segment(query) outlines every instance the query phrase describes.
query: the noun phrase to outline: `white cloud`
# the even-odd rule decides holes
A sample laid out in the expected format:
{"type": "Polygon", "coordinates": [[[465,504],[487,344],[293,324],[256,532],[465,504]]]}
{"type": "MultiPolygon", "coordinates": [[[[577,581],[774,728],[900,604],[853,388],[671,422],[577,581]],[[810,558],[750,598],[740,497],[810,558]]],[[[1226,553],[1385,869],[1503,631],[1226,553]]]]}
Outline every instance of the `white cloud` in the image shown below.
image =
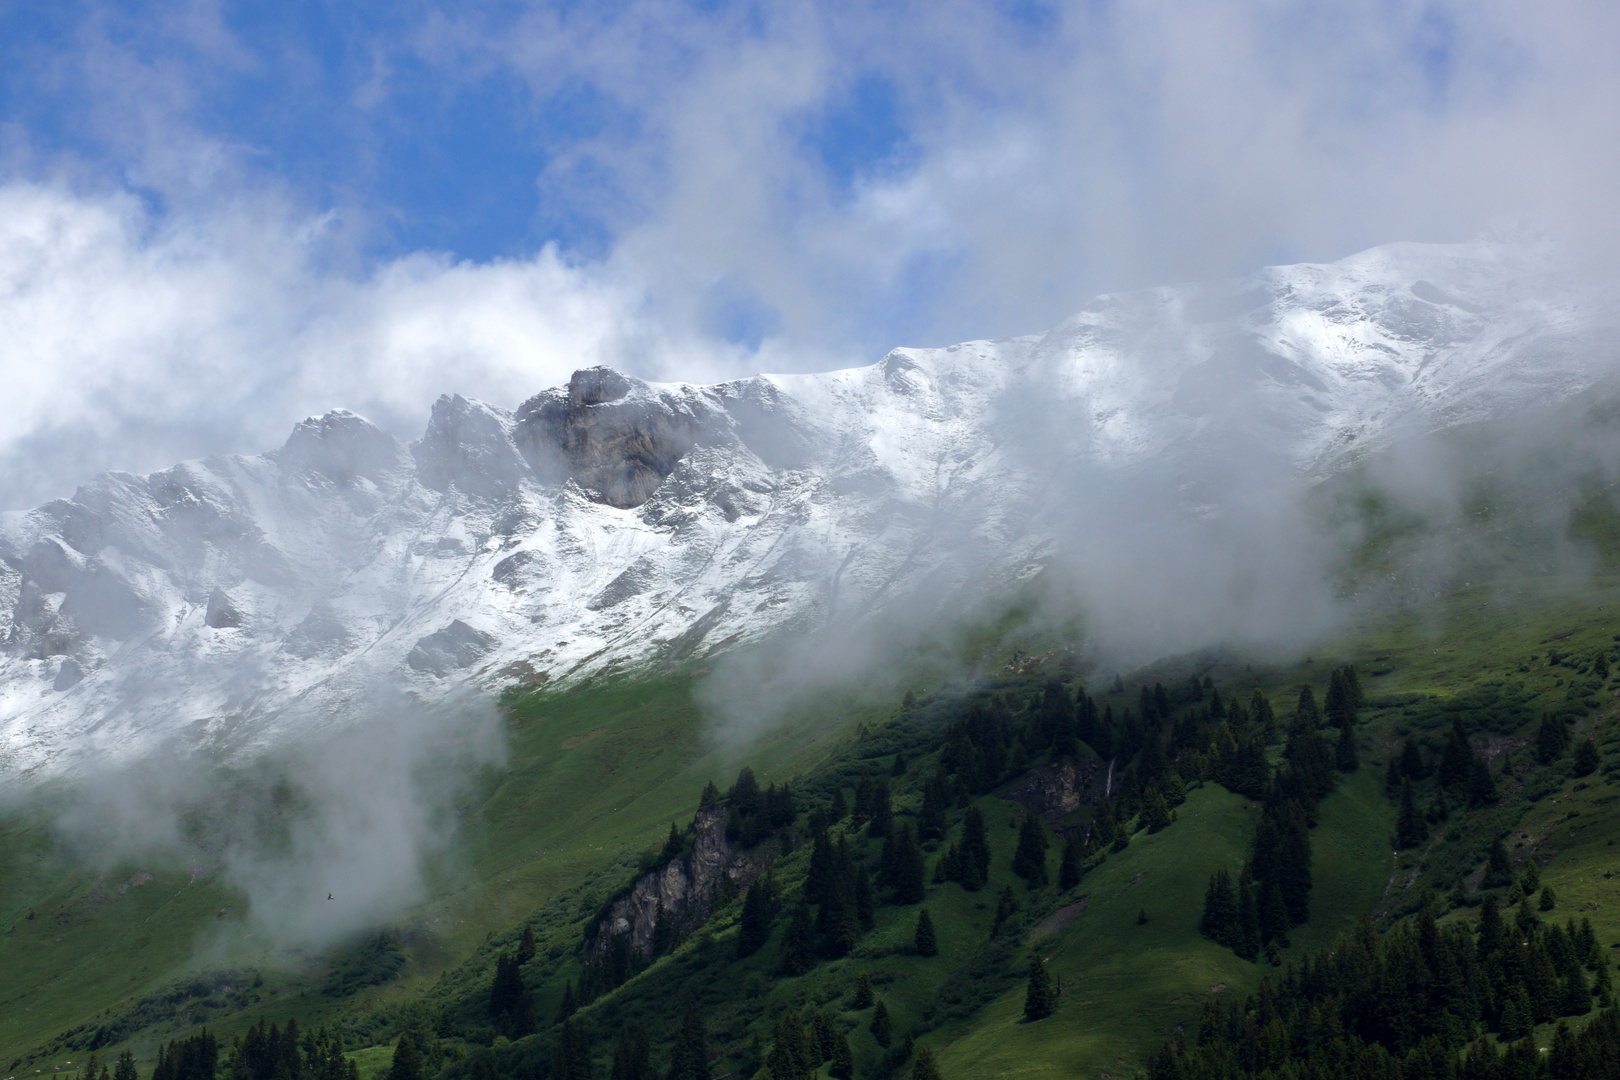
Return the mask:
{"type": "MultiPolygon", "coordinates": [[[[197,56],[152,58],[87,31],[81,66],[109,151],[165,208],[84,185],[16,179],[0,188],[0,367],[10,391],[0,445],[0,507],[63,493],[97,468],[152,469],[189,454],[272,447],[302,415],[343,404],[411,437],[435,394],[452,390],[510,405],[586,363],[615,362],[646,376],[701,378],[872,361],[889,347],[1040,331],[1103,291],[1246,271],[1267,260],[1330,259],[1389,239],[1461,240],[1510,215],[1565,235],[1606,265],[1619,244],[1620,14],[1612,5],[1399,2],[1065,5],[1040,29],[1008,25],[988,4],[944,2],[880,7],[793,3],[718,13],[647,0],[614,9],[424,9],[392,39],[370,42],[356,112],[333,123],[356,132],[356,158],[380,152],[362,130],[424,62],[450,95],[501,73],[530,88],[536,109],[567,88],[588,87],[626,118],[551,151],[538,194],[606,224],[613,246],[598,262],[572,265],[548,250],[526,260],[469,265],[419,253],[357,271],[354,253],[388,212],[340,184],[321,209],[276,185],[252,149],[203,133],[196,103],[252,59],[215,19],[184,34],[197,56]],[[892,81],[910,139],[904,164],[884,163],[844,191],[834,185],[804,137],[863,74],[892,81]],[[718,285],[780,314],[758,356],[711,339],[705,321],[718,285]]],[[[297,57],[288,93],[318,79],[297,57]]]]}

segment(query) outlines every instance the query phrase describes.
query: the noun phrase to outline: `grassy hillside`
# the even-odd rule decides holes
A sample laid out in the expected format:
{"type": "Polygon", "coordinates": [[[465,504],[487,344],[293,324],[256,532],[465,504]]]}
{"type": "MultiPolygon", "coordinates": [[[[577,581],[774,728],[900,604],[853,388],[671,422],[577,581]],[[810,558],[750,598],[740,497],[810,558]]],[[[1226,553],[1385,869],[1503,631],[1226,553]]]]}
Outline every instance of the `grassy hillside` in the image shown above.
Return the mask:
{"type": "MultiPolygon", "coordinates": [[[[898,701],[819,700],[750,746],[711,743],[686,676],[529,696],[510,704],[510,762],[464,806],[457,857],[438,869],[433,897],[387,930],[311,956],[267,947],[215,954],[220,928],[246,916],[217,869],[176,861],[75,861],[59,849],[45,810],[0,821],[0,1062],[17,1072],[72,1067],[102,1030],[101,1055],[129,1046],[148,1062],[157,1043],[207,1026],[227,1038],[262,1018],[341,1028],[367,1074],[386,1066],[391,1041],[409,1028],[438,1043],[450,1076],[485,1058],[502,1074],[547,1074],[563,987],[580,979],[579,941],[602,901],[635,876],[638,858],[691,817],[706,781],[727,785],[745,762],[767,783],[794,779],[806,810],[904,750],[910,769],[892,782],[899,821],[915,816],[947,728],[972,704],[1011,694],[1019,706],[1038,696],[1049,672],[1027,663],[903,710],[898,701]],[[531,923],[540,948],[523,972],[543,1024],[539,1033],[514,1043],[492,1037],[484,1004],[497,959],[531,923]]],[[[626,1021],[648,1025],[661,1064],[686,992],[702,1001],[722,1071],[751,1071],[769,1048],[773,1019],[787,1008],[826,1010],[849,1035],[859,1077],[885,1073],[910,1033],[938,1054],[945,1076],[1131,1074],[1158,1044],[1194,1023],[1207,996],[1245,994],[1270,970],[1198,936],[1196,926],[1206,881],[1218,866],[1236,872],[1250,850],[1259,810],[1254,802],[1207,781],[1192,786],[1172,825],[1098,861],[1075,890],[1029,889],[1010,870],[1019,811],[1000,786],[973,799],[986,815],[993,856],[988,885],[975,892],[931,881],[925,902],[939,930],[940,956],[920,958],[909,948],[917,909],[883,904],[853,953],[792,979],[778,975],[785,910],[760,953],[734,960],[740,899],[721,908],[671,953],[579,1013],[604,1076],[613,1033],[626,1021]],[[1064,983],[1056,1015],[1035,1025],[1022,1022],[1023,972],[1032,948],[1064,983]],[[869,974],[897,1032],[888,1052],[869,1031],[872,1012],[849,1007],[861,973],[869,974]],[[997,895],[1011,885],[1022,909],[992,938],[997,895]]],[[[1285,962],[1343,935],[1368,910],[1388,921],[1410,912],[1424,887],[1443,897],[1477,875],[1491,842],[1505,832],[1516,867],[1536,855],[1564,913],[1589,916],[1603,943],[1620,942],[1620,831],[1615,683],[1597,678],[1591,657],[1620,643],[1620,579],[1537,579],[1463,588],[1430,602],[1366,619],[1329,648],[1280,668],[1225,654],[1171,659],[1125,676],[1121,694],[1090,686],[1118,714],[1148,685],[1208,677],[1228,699],[1262,689],[1285,715],[1301,682],[1322,690],[1333,665],[1355,663],[1366,691],[1358,737],[1363,765],[1323,801],[1311,841],[1315,878],[1309,922],[1293,931],[1285,962]],[[1497,802],[1430,823],[1431,837],[1418,852],[1391,852],[1396,805],[1384,788],[1385,761],[1409,738],[1436,755],[1455,717],[1491,761],[1500,792],[1497,802]],[[1570,752],[1544,766],[1530,752],[1545,713],[1565,715],[1574,741],[1595,735],[1604,766],[1583,779],[1570,776],[1570,752]]],[[[774,871],[789,899],[802,882],[810,856],[801,818],[797,848],[774,871]]],[[[878,850],[846,821],[832,832],[847,833],[870,868],[878,850]]],[[[947,845],[960,836],[963,810],[952,808],[947,845]]]]}

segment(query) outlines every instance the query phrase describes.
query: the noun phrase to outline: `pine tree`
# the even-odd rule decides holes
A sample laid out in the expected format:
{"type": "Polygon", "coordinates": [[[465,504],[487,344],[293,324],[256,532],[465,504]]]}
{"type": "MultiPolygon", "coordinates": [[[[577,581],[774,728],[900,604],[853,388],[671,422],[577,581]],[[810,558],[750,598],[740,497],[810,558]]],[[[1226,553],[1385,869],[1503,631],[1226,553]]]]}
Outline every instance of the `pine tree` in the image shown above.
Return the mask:
{"type": "Polygon", "coordinates": [[[1233,950],[1244,959],[1254,960],[1259,954],[1262,943],[1257,902],[1251,882],[1246,873],[1240,876],[1238,891],[1239,907],[1237,941],[1233,950]]]}
{"type": "Polygon", "coordinates": [[[1202,935],[1222,945],[1230,947],[1236,945],[1239,937],[1238,916],[1238,904],[1233,892],[1228,871],[1220,868],[1210,878],[1207,886],[1203,912],[1198,929],[1202,935]]]}
{"type": "Polygon", "coordinates": [[[806,1060],[810,1053],[805,1036],[804,1025],[799,1013],[787,1010],[777,1018],[773,1032],[773,1046],[767,1062],[773,1080],[806,1080],[811,1072],[806,1066],[806,1060]]]}
{"type": "Polygon", "coordinates": [[[1113,808],[1109,799],[1106,796],[1095,805],[1093,813],[1093,834],[1096,846],[1101,849],[1111,845],[1115,839],[1115,826],[1113,808]]]}
{"type": "Polygon", "coordinates": [[[875,1001],[875,990],[869,973],[862,971],[850,1000],[850,1008],[858,1011],[871,1007],[875,1001]]]}
{"type": "Polygon", "coordinates": [[[1141,824],[1151,834],[1159,832],[1170,824],[1169,808],[1157,785],[1149,789],[1142,805],[1141,824]]]}
{"type": "Polygon", "coordinates": [[[721,798],[718,788],[711,779],[705,786],[700,795],[699,809],[705,809],[713,806],[720,802],[721,798]]]}
{"type": "Polygon", "coordinates": [[[1031,888],[1037,888],[1048,884],[1046,857],[1049,842],[1045,830],[1037,816],[1032,813],[1025,813],[1013,861],[1013,871],[1027,880],[1031,888]]]}
{"type": "Polygon", "coordinates": [[[881,1000],[876,1002],[871,1020],[869,1024],[869,1030],[880,1047],[887,1048],[890,1044],[892,1037],[892,1023],[885,1003],[881,1000]]]}
{"type": "Polygon", "coordinates": [[[393,1053],[387,1080],[423,1080],[423,1065],[422,1056],[409,1034],[405,1033],[400,1036],[393,1053]]]}
{"type": "Polygon", "coordinates": [[[811,970],[815,963],[813,925],[808,903],[801,897],[793,912],[783,939],[781,967],[783,973],[788,976],[800,976],[811,970]]]}
{"type": "Polygon", "coordinates": [[[1067,891],[1076,887],[1081,879],[1083,855],[1081,838],[1078,832],[1070,832],[1065,839],[1059,873],[1058,885],[1061,890],[1067,891]]]}
{"type": "Polygon", "coordinates": [[[948,795],[944,771],[937,771],[924,788],[924,794],[918,828],[921,840],[943,840],[946,832],[946,813],[948,801],[948,795]]]}
{"type": "Polygon", "coordinates": [[[1005,886],[999,895],[990,936],[995,936],[1011,915],[1017,912],[1020,906],[1011,886],[1005,886]]]}
{"type": "Polygon", "coordinates": [[[737,940],[737,955],[739,959],[752,955],[767,942],[770,931],[770,911],[769,886],[763,877],[754,881],[747,890],[739,920],[739,932],[737,940]]]}
{"type": "Polygon", "coordinates": [[[1568,745],[1569,739],[1568,726],[1564,720],[1549,714],[1544,714],[1539,727],[1536,740],[1536,757],[1543,764],[1548,764],[1557,759],[1568,745]]]}
{"type": "Polygon", "coordinates": [[[1511,884],[1513,880],[1512,867],[1502,841],[1499,837],[1493,844],[1488,859],[1486,871],[1482,883],[1482,887],[1488,889],[1505,887],[1511,884]]]}
{"type": "Polygon", "coordinates": [[[911,1080],[943,1080],[933,1052],[927,1047],[922,1047],[917,1050],[911,1073],[911,1080]]]}
{"type": "Polygon", "coordinates": [[[611,1080],[656,1080],[650,1061],[650,1038],[644,1028],[634,1027],[627,1022],[621,1026],[615,1048],[611,1080]]]}
{"type": "Polygon", "coordinates": [[[682,1020],[671,1055],[671,1066],[666,1080],[710,1080],[709,1049],[706,1026],[701,1009],[695,996],[688,994],[682,1020]]]}
{"type": "Polygon", "coordinates": [[[1339,727],[1339,734],[1335,752],[1335,767],[1339,772],[1350,773],[1359,769],[1359,757],[1356,749],[1354,731],[1351,723],[1347,718],[1339,727]]]}
{"type": "Polygon", "coordinates": [[[120,1055],[113,1073],[113,1080],[137,1080],[137,1069],[133,1053],[126,1049],[120,1055]]]}
{"type": "Polygon", "coordinates": [[[583,1035],[571,1018],[561,1025],[556,1038],[552,1076],[554,1080],[590,1080],[590,1059],[589,1050],[583,1035]]]}
{"type": "Polygon", "coordinates": [[[934,925],[927,908],[922,906],[919,910],[914,936],[914,948],[918,955],[925,957],[932,957],[938,955],[938,950],[934,925]]]}
{"type": "Polygon", "coordinates": [[[1495,781],[1483,757],[1476,755],[1473,758],[1467,792],[1470,807],[1478,807],[1497,801],[1497,792],[1495,781]]]}
{"type": "Polygon", "coordinates": [[[1050,976],[1039,956],[1031,955],[1028,967],[1028,980],[1024,1013],[1026,1021],[1034,1022],[1050,1017],[1054,1012],[1055,1000],[1050,976]]]}
{"type": "Polygon", "coordinates": [[[1414,800],[1411,780],[1403,781],[1400,806],[1397,822],[1396,847],[1403,849],[1411,849],[1419,846],[1426,837],[1426,831],[1422,817],[1417,810],[1414,800]]]}
{"type": "Polygon", "coordinates": [[[1577,778],[1591,775],[1598,767],[1600,763],[1600,755],[1592,738],[1588,737],[1580,743],[1574,760],[1572,774],[1577,778]]]}
{"type": "Polygon", "coordinates": [[[990,852],[987,829],[982,811],[976,806],[970,804],[964,816],[963,834],[960,843],[959,864],[955,878],[969,891],[977,891],[987,883],[990,863],[990,852]]]}
{"type": "Polygon", "coordinates": [[[568,1019],[578,1009],[578,1002],[573,982],[569,980],[566,984],[560,1003],[556,1021],[560,1023],[568,1019]]]}
{"type": "Polygon", "coordinates": [[[854,1067],[852,1050],[847,1038],[842,1032],[837,1032],[831,1060],[830,1074],[837,1080],[853,1080],[853,1071],[854,1067]]]}
{"type": "Polygon", "coordinates": [[[1540,894],[1538,906],[1538,910],[1542,912],[1548,912],[1554,910],[1556,906],[1556,896],[1552,887],[1549,884],[1540,890],[1540,894]]]}
{"type": "Polygon", "coordinates": [[[921,903],[925,895],[925,860],[909,822],[903,822],[896,831],[894,862],[892,873],[893,902],[902,905],[921,903]]]}
{"type": "Polygon", "coordinates": [[[868,835],[875,838],[885,837],[891,828],[892,820],[891,795],[887,779],[877,779],[872,785],[869,807],[868,835]]]}

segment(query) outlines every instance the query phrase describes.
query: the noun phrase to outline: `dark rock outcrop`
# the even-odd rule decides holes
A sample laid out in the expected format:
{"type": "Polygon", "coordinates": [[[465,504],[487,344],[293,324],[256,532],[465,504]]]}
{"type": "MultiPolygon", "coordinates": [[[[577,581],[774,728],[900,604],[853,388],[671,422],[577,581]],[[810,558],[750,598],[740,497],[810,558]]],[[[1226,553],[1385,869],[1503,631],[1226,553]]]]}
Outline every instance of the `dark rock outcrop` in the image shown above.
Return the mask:
{"type": "Polygon", "coordinates": [[[204,623],[211,628],[233,628],[242,626],[244,620],[242,615],[224,592],[216,588],[212,590],[208,599],[204,623]]]}
{"type": "Polygon", "coordinates": [[[1092,754],[1080,759],[1065,757],[1054,763],[1037,766],[1013,784],[1006,797],[1038,815],[1050,826],[1055,826],[1066,816],[1081,806],[1097,802],[1106,793],[1109,772],[1108,763],[1092,754]]]}
{"type": "Polygon", "coordinates": [[[536,472],[548,477],[561,473],[572,478],[601,501],[621,509],[642,505],[693,445],[726,435],[723,412],[700,398],[659,392],[606,367],[576,370],[567,387],[551,389],[525,402],[517,412],[516,442],[536,472]]]}
{"type": "Polygon", "coordinates": [[[416,671],[443,676],[455,670],[471,666],[496,644],[495,638],[466,624],[460,620],[456,620],[444,628],[419,640],[407,657],[407,664],[416,671]]]}
{"type": "Polygon", "coordinates": [[[688,930],[700,924],[713,907],[724,879],[741,892],[769,868],[779,849],[775,838],[750,851],[735,850],[726,837],[726,807],[720,804],[697,812],[697,838],[689,854],[639,878],[628,893],[616,900],[600,922],[588,951],[588,961],[604,959],[614,938],[628,935],[631,953],[648,953],[661,904],[665,916],[677,929],[688,930]]]}

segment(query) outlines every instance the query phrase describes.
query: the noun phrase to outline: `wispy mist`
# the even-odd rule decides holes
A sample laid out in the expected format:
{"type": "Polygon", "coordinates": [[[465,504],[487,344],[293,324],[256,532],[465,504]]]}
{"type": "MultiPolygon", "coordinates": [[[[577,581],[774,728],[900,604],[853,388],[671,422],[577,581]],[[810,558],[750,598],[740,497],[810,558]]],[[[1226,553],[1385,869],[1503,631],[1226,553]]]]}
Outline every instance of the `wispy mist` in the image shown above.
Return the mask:
{"type": "Polygon", "coordinates": [[[226,953],[250,946],[320,948],[361,929],[387,924],[427,897],[430,876],[468,870],[457,864],[458,808],[477,803],[484,770],[504,762],[505,739],[493,706],[472,700],[428,710],[378,687],[366,707],[367,716],[334,729],[329,723],[305,725],[325,733],[292,740],[260,754],[223,762],[201,755],[165,751],[106,767],[90,765],[57,783],[58,834],[71,857],[124,867],[147,860],[190,865],[193,879],[212,873],[246,902],[245,938],[213,937],[197,946],[226,953]]]}

